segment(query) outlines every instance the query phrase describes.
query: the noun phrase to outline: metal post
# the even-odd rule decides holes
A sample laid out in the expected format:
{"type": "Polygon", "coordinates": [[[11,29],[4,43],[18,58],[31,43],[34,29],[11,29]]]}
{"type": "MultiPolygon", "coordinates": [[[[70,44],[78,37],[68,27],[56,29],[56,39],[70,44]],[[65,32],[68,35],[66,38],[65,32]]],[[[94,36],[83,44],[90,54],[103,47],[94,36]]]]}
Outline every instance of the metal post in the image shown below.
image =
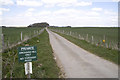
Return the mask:
{"type": "Polygon", "coordinates": [[[27,63],[28,71],[27,78],[31,78],[30,71],[30,65],[28,61],[27,63]]]}
{"type": "Polygon", "coordinates": [[[31,78],[32,70],[32,62],[27,62],[23,65],[25,65],[25,75],[28,76],[26,77],[30,79],[31,78]]]}
{"type": "MultiPolygon", "coordinates": [[[[32,62],[27,62],[25,64],[27,65],[24,67],[27,67],[27,71],[24,72],[29,72],[27,74],[27,78],[31,79],[29,78],[31,78],[30,71],[30,67],[33,67],[29,65],[31,64],[30,63],[32,64],[32,62]]],[[[24,45],[27,46],[29,46],[29,44],[24,45]]]]}

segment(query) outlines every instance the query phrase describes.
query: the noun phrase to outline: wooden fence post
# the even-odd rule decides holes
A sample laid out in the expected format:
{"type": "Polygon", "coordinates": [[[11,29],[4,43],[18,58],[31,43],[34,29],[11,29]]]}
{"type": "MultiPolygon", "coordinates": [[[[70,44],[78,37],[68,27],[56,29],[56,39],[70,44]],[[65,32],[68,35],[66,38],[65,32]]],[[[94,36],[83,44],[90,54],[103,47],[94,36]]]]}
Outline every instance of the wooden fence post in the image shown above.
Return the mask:
{"type": "Polygon", "coordinates": [[[21,34],[21,42],[23,40],[22,37],[22,31],[21,34]]]}
{"type": "Polygon", "coordinates": [[[71,36],[71,32],[70,30],[70,34],[71,36]]]}
{"type": "Polygon", "coordinates": [[[35,35],[35,29],[34,31],[34,37],[35,35]]]}
{"type": "Polygon", "coordinates": [[[1,34],[2,44],[2,52],[4,52],[4,34],[1,34]]]}
{"type": "Polygon", "coordinates": [[[92,35],[92,44],[94,44],[94,39],[92,35]]]}
{"type": "Polygon", "coordinates": [[[86,40],[88,43],[88,33],[86,36],[86,40]]]}
{"type": "Polygon", "coordinates": [[[106,38],[104,34],[104,36],[104,41],[106,38]]]}
{"type": "Polygon", "coordinates": [[[79,39],[81,39],[80,33],[79,35],[79,39]]]}

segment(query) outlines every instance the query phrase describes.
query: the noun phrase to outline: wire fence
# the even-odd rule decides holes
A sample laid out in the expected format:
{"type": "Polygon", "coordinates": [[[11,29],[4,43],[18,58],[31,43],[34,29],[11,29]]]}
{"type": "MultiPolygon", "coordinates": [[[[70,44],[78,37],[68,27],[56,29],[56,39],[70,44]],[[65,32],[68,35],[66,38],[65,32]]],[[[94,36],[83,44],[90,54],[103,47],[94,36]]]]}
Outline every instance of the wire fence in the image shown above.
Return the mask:
{"type": "Polygon", "coordinates": [[[87,41],[89,43],[93,44],[97,46],[101,46],[106,48],[118,50],[119,49],[118,46],[119,42],[117,41],[113,41],[109,39],[111,38],[109,38],[105,35],[101,36],[103,37],[100,36],[90,35],[87,33],[83,33],[81,34],[77,32],[70,30],[66,30],[54,28],[50,28],[50,30],[63,34],[71,36],[78,39],[87,41]]]}
{"type": "MultiPolygon", "coordinates": [[[[44,28],[39,30],[34,30],[34,33],[29,33],[29,35],[25,34],[21,31],[21,32],[17,37],[13,37],[17,39],[14,39],[14,42],[9,42],[13,39],[9,37],[8,37],[3,34],[1,34],[2,44],[2,49],[1,47],[2,51],[1,49],[0,52],[4,52],[4,50],[10,48],[11,50],[11,48],[20,44],[28,40],[41,34],[44,30],[44,28]],[[5,39],[6,37],[6,41],[5,39]],[[9,39],[8,40],[8,38],[9,38],[9,39]]],[[[12,36],[12,35],[11,34],[11,36],[12,36]]]]}

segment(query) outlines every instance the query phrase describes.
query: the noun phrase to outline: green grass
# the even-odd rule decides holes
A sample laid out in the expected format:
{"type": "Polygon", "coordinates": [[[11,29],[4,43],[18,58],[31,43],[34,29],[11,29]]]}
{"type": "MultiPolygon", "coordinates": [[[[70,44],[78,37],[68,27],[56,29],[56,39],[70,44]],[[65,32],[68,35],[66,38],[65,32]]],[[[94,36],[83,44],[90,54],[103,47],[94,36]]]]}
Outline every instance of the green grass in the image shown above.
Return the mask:
{"type": "Polygon", "coordinates": [[[12,48],[12,50],[7,51],[4,53],[3,53],[2,57],[3,55],[3,75],[2,73],[3,79],[6,75],[7,78],[10,78],[11,75],[10,72],[12,69],[13,71],[12,77],[15,78],[26,78],[24,68],[24,63],[18,62],[17,48],[21,46],[25,46],[23,45],[28,44],[31,46],[37,46],[37,53],[38,59],[39,60],[35,61],[32,62],[33,66],[33,74],[30,76],[33,78],[58,78],[60,73],[60,70],[57,65],[54,59],[53,58],[52,50],[51,46],[49,42],[49,36],[46,30],[43,33],[38,36],[33,38],[34,39],[29,40],[26,42],[16,47],[12,48]],[[16,64],[12,65],[14,61],[14,56],[15,58],[15,63],[16,64]],[[39,40],[39,42],[36,41],[39,40]],[[9,63],[9,64],[6,63],[10,62],[9,63]],[[9,65],[11,64],[12,66],[9,65]]]}
{"type": "Polygon", "coordinates": [[[88,33],[88,41],[92,42],[92,37],[93,35],[94,42],[95,44],[100,43],[102,46],[102,41],[104,38],[105,36],[106,43],[108,46],[114,49],[118,48],[117,47],[118,41],[118,27],[74,27],[70,28],[62,27],[58,27],[56,28],[52,28],[50,29],[58,30],[62,32],[64,29],[65,34],[70,33],[71,30],[72,35],[76,37],[77,36],[78,37],[80,33],[80,36],[84,38],[85,40],[87,36],[88,33]]]}
{"type": "Polygon", "coordinates": [[[100,46],[92,45],[93,44],[86,42],[88,41],[78,39],[71,36],[59,33],[56,33],[64,37],[68,40],[72,42],[82,48],[98,56],[110,61],[116,64],[118,64],[118,51],[117,50],[113,50],[109,48],[105,48],[100,46]]]}
{"type": "Polygon", "coordinates": [[[32,28],[22,27],[24,28],[17,27],[19,28],[15,27],[5,27],[7,28],[2,28],[2,31],[4,35],[4,41],[6,45],[9,41],[9,44],[17,43],[17,42],[21,41],[21,31],[23,35],[23,39],[27,38],[25,37],[30,37],[34,35],[34,31],[38,31],[42,29],[41,27],[37,28],[32,28]]]}
{"type": "Polygon", "coordinates": [[[2,77],[2,55],[1,54],[3,53],[0,53],[0,80],[2,77]]]}

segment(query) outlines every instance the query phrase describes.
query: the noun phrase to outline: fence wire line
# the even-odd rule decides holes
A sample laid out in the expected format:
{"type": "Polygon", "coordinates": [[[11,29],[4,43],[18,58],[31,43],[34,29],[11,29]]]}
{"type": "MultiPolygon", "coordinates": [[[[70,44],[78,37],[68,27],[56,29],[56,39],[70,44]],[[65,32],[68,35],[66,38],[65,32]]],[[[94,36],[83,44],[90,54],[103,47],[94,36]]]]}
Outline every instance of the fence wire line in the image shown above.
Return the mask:
{"type": "MultiPolygon", "coordinates": [[[[24,35],[24,39],[21,40],[14,43],[10,44],[8,40],[5,44],[4,40],[2,42],[3,45],[2,45],[2,50],[0,50],[0,52],[4,52],[4,50],[8,49],[8,48],[10,49],[13,48],[14,46],[17,46],[17,45],[21,44],[26,41],[34,37],[35,37],[39,35],[44,31],[45,28],[42,29],[33,34],[33,36],[27,36],[27,35],[24,35]],[[4,44],[3,43],[4,43],[4,44]]],[[[1,35],[4,35],[4,34],[1,34],[1,35]]],[[[20,36],[20,37],[22,37],[20,36]]],[[[21,34],[21,33],[20,33],[21,34]]],[[[21,39],[21,38],[20,39],[21,39]]]]}
{"type": "MultiPolygon", "coordinates": [[[[104,34],[103,39],[98,39],[94,36],[90,36],[89,34],[86,34],[86,36],[84,36],[76,32],[73,32],[69,30],[69,31],[57,29],[50,29],[50,30],[63,34],[71,36],[78,39],[87,41],[89,43],[93,44],[97,46],[101,46],[106,48],[110,48],[113,49],[118,50],[118,43],[116,43],[112,41],[107,43],[106,41],[104,44],[103,40],[107,40],[107,38],[104,34]]],[[[84,33],[84,35],[85,35],[85,34],[84,33]]]]}

